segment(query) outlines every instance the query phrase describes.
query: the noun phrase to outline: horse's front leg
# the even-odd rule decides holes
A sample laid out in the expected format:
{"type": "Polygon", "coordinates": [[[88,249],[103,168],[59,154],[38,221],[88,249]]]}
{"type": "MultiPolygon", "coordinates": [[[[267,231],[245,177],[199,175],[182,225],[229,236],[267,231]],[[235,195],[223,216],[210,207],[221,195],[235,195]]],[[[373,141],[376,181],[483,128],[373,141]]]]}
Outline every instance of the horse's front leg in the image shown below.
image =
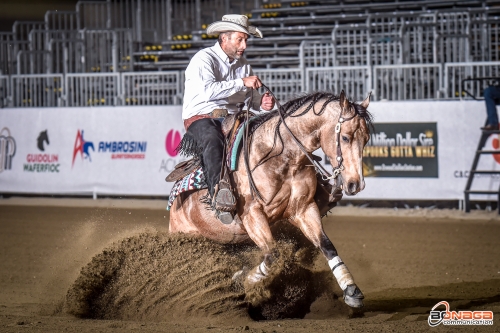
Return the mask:
{"type": "Polygon", "coordinates": [[[363,306],[363,302],[364,296],[360,290],[356,285],[352,276],[344,262],[340,258],[333,244],[324,232],[321,221],[320,213],[315,203],[310,203],[301,214],[296,215],[291,222],[299,228],[302,232],[316,247],[320,248],[322,252],[328,261],[329,266],[333,273],[340,287],[343,291],[343,295],[345,303],[352,307],[358,308],[363,306]]]}
{"type": "Polygon", "coordinates": [[[277,255],[273,250],[275,249],[275,242],[270,229],[268,221],[262,210],[261,205],[252,205],[249,209],[247,214],[242,219],[243,224],[249,236],[254,242],[264,253],[264,260],[258,265],[252,269],[250,271],[247,276],[247,281],[251,283],[259,282],[268,276],[270,268],[277,255]]]}

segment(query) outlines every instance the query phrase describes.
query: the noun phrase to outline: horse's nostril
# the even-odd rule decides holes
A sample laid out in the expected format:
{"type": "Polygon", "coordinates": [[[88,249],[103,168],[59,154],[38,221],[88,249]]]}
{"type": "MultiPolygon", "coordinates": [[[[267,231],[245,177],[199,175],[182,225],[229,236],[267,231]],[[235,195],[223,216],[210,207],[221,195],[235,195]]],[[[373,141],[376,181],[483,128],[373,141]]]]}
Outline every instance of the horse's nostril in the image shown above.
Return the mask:
{"type": "Polygon", "coordinates": [[[356,182],[349,182],[348,185],[348,189],[349,193],[355,193],[357,189],[357,185],[356,182]]]}

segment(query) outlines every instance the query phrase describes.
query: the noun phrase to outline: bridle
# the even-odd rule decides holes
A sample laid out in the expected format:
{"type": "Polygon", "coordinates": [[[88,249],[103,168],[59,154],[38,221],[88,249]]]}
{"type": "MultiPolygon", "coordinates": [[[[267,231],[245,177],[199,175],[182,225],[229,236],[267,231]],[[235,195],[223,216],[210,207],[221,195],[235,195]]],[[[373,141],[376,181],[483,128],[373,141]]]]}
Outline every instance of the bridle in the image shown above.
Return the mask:
{"type": "MultiPolygon", "coordinates": [[[[335,127],[336,141],[336,157],[337,165],[335,168],[332,163],[332,175],[316,160],[311,155],[296,137],[285,122],[284,111],[278,100],[272,91],[264,84],[261,86],[268,91],[275,100],[279,116],[285,128],[300,149],[312,164],[315,169],[316,173],[320,175],[321,179],[324,181],[334,180],[332,192],[342,187],[341,186],[338,181],[338,177],[344,169],[342,153],[340,142],[341,125],[357,116],[356,112],[353,116],[346,118],[342,117],[344,110],[344,106],[340,105],[341,110],[339,114],[339,118],[335,127]]],[[[253,196],[253,192],[263,201],[265,201],[256,187],[249,167],[248,152],[248,140],[245,140],[244,145],[245,162],[249,179],[250,188],[253,196]]],[[[247,125],[249,118],[249,112],[250,102],[253,98],[252,95],[247,106],[247,125]]],[[[248,129],[248,125],[245,127],[248,129]]],[[[244,137],[248,137],[246,134],[244,137]]]]}

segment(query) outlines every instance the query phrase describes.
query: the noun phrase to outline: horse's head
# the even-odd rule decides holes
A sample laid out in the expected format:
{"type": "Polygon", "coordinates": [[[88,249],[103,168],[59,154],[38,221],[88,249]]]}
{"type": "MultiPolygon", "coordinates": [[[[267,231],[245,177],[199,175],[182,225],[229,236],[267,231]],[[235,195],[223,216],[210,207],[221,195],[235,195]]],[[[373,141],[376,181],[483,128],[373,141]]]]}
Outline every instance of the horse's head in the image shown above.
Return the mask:
{"type": "Polygon", "coordinates": [[[45,143],[50,144],[49,141],[47,130],[45,130],[40,133],[37,139],[37,147],[42,151],[44,151],[45,147],[44,146],[44,142],[47,142],[45,143]]]}
{"type": "Polygon", "coordinates": [[[363,149],[369,139],[369,126],[371,122],[371,116],[367,109],[369,102],[370,95],[361,104],[351,103],[345,96],[344,90],[340,95],[338,103],[333,102],[328,106],[329,112],[325,112],[327,120],[323,125],[321,131],[321,147],[330,160],[334,168],[340,167],[341,171],[339,176],[345,193],[348,195],[354,195],[364,189],[365,185],[362,168],[362,159],[363,149]]]}

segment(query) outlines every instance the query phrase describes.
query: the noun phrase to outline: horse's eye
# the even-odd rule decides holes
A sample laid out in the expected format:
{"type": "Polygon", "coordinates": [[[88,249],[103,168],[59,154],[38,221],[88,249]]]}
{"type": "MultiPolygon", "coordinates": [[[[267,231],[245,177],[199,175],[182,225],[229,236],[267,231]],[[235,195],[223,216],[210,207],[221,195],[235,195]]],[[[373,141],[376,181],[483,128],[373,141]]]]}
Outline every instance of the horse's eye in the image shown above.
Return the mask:
{"type": "Polygon", "coordinates": [[[342,140],[346,143],[349,143],[349,138],[345,136],[342,136],[342,140]]]}

